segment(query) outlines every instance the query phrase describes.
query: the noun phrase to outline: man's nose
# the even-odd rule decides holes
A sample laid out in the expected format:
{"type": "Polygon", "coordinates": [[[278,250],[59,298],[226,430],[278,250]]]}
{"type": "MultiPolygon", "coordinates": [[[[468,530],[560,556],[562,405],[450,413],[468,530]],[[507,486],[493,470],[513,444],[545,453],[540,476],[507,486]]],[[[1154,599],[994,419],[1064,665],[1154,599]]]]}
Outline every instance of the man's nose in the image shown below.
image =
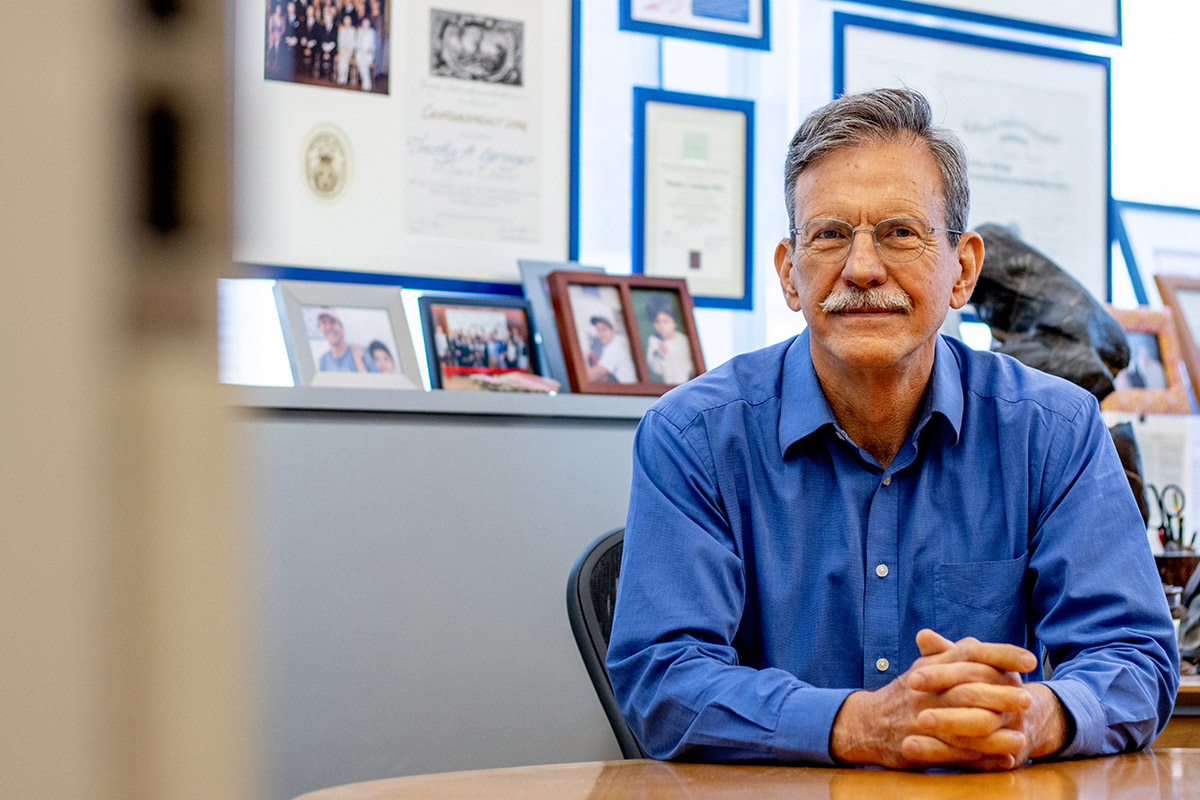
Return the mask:
{"type": "Polygon", "coordinates": [[[887,273],[886,266],[875,245],[873,228],[859,228],[852,231],[851,246],[843,265],[842,275],[848,281],[861,286],[878,285],[886,281],[887,273]],[[860,244],[858,234],[867,234],[867,239],[860,244]]]}

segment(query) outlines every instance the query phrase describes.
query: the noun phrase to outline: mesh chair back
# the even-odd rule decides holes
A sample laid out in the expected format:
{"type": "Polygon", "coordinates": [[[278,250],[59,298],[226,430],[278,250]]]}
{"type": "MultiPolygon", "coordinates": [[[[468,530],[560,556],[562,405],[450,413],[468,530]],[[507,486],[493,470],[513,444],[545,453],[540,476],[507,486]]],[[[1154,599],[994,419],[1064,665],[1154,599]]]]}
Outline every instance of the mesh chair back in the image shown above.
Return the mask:
{"type": "Polygon", "coordinates": [[[588,546],[572,568],[567,585],[567,607],[572,630],[589,675],[624,757],[634,759],[646,757],[618,707],[604,663],[610,637],[623,544],[624,528],[619,528],[603,535],[588,546]]]}

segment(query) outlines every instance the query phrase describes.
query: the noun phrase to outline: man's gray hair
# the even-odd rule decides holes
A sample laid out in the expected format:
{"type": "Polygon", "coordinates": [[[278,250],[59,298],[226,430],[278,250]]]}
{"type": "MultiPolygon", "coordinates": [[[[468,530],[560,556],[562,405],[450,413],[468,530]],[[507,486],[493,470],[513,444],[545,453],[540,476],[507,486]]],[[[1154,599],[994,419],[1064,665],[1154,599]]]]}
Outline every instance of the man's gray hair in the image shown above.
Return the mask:
{"type": "MultiPolygon", "coordinates": [[[[800,174],[833,151],[884,140],[909,138],[926,144],[938,165],[941,175],[945,225],[954,230],[965,230],[969,212],[969,193],[966,150],[958,135],[948,128],[933,124],[931,108],[927,99],[918,91],[906,88],[885,88],[844,95],[811,113],[801,124],[790,143],[785,165],[785,199],[790,227],[795,227],[795,183],[800,174]]],[[[949,234],[951,244],[957,244],[957,235],[949,234]]]]}

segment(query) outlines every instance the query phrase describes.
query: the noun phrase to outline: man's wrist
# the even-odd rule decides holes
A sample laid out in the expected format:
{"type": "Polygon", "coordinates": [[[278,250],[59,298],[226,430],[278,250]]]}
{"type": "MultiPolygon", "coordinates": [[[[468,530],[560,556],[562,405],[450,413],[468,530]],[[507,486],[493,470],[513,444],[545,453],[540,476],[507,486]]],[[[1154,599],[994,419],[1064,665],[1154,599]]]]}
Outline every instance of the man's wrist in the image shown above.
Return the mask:
{"type": "Polygon", "coordinates": [[[870,703],[870,693],[864,690],[859,690],[848,695],[835,716],[830,730],[829,751],[830,756],[835,763],[871,763],[869,756],[868,729],[863,723],[865,716],[864,710],[870,703]]]}
{"type": "Polygon", "coordinates": [[[1051,758],[1067,747],[1074,738],[1074,720],[1054,691],[1044,683],[1036,682],[1027,684],[1027,688],[1033,697],[1033,704],[1026,714],[1032,725],[1028,726],[1025,733],[1033,738],[1033,746],[1030,751],[1030,758],[1037,759],[1051,758]]]}

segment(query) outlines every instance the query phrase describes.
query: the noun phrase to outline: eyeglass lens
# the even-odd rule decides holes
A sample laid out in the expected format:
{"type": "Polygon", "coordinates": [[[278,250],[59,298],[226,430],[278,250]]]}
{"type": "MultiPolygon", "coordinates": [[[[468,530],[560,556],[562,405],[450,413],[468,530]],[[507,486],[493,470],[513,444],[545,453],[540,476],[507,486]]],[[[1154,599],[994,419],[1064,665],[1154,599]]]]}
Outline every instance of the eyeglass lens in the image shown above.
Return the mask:
{"type": "MultiPolygon", "coordinates": [[[[895,218],[881,221],[871,229],[859,229],[860,231],[871,230],[875,245],[882,257],[890,261],[902,263],[916,260],[926,248],[930,232],[928,225],[918,218],[895,218]]],[[[805,223],[801,231],[801,245],[809,257],[818,262],[837,262],[847,258],[852,247],[855,231],[850,224],[840,220],[824,219],[814,219],[805,223]]]]}

